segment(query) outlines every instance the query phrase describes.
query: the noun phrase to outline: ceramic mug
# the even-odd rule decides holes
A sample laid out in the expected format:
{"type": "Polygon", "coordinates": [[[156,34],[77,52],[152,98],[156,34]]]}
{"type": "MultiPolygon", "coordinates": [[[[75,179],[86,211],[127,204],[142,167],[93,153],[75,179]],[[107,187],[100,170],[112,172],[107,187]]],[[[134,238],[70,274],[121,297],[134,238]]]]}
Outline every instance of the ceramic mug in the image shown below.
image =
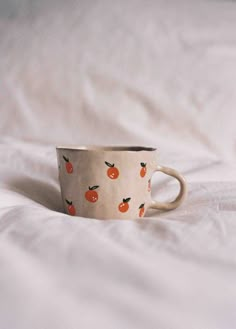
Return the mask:
{"type": "Polygon", "coordinates": [[[129,147],[125,146],[97,147],[99,146],[85,147],[69,147],[57,146],[57,157],[59,169],[59,178],[64,208],[67,214],[91,218],[104,219],[132,219],[144,216],[147,209],[152,208],[164,210],[170,210],[179,206],[183,201],[186,195],[187,191],[186,183],[184,177],[175,170],[159,165],[156,148],[149,147],[133,146],[129,147]],[[160,202],[152,200],[151,195],[151,177],[155,171],[160,171],[177,179],[180,184],[180,190],[178,195],[174,201],[170,202],[160,202]]]}

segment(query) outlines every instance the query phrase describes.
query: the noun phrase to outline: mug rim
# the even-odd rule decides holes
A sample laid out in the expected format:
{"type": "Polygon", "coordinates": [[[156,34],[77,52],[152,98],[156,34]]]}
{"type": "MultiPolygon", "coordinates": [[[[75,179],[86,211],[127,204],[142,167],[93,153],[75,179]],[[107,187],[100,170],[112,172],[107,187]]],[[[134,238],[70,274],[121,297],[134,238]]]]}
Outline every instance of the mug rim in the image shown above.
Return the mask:
{"type": "Polygon", "coordinates": [[[55,147],[57,150],[61,150],[80,151],[103,151],[107,152],[111,151],[130,152],[136,152],[145,151],[150,152],[155,151],[158,149],[156,147],[146,146],[120,145],[119,146],[115,145],[88,145],[84,146],[68,145],[59,145],[55,147]]]}

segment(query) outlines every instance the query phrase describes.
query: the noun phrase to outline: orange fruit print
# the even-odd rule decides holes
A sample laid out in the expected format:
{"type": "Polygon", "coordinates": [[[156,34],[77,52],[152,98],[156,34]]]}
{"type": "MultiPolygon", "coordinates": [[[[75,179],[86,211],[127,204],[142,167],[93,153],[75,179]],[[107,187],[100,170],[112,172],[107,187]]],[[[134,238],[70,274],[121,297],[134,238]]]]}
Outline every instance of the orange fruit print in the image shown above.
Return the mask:
{"type": "Polygon", "coordinates": [[[97,185],[90,187],[89,185],[89,189],[85,192],[85,196],[86,200],[93,203],[97,201],[98,199],[98,195],[97,191],[94,190],[100,187],[97,185]]]}
{"type": "Polygon", "coordinates": [[[143,178],[146,174],[147,170],[146,165],[147,164],[142,162],[140,163],[141,167],[140,172],[140,176],[143,178]]]}
{"type": "Polygon", "coordinates": [[[140,205],[139,208],[140,209],[139,212],[139,217],[143,217],[145,209],[144,208],[145,203],[144,205],[144,203],[140,205]]]}
{"type": "Polygon", "coordinates": [[[112,164],[106,161],[105,160],[105,164],[109,167],[107,170],[107,176],[111,179],[117,179],[119,175],[119,171],[118,168],[115,167],[114,163],[112,164]]]}
{"type": "Polygon", "coordinates": [[[129,207],[129,206],[128,202],[132,199],[130,198],[125,198],[127,199],[123,199],[123,200],[119,205],[118,207],[119,211],[123,213],[128,211],[129,207]]]}
{"type": "Polygon", "coordinates": [[[68,158],[63,155],[63,159],[65,160],[65,164],[67,173],[70,174],[73,172],[73,166],[69,160],[69,158],[68,158]]]}
{"type": "Polygon", "coordinates": [[[67,209],[68,209],[68,213],[73,216],[75,216],[76,212],[75,208],[72,202],[73,201],[70,201],[66,199],[65,200],[68,206],[67,209]]]}

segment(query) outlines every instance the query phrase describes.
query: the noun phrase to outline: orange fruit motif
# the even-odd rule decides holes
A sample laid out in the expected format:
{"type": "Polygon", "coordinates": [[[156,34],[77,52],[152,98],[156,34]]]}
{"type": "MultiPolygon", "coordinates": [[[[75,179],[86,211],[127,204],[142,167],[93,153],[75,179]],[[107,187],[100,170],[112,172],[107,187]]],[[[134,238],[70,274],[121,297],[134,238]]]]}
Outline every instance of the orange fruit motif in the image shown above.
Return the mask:
{"type": "Polygon", "coordinates": [[[151,192],[151,179],[149,179],[148,182],[148,192],[151,192]]]}
{"type": "Polygon", "coordinates": [[[67,209],[68,209],[68,213],[72,216],[75,216],[76,212],[75,208],[72,202],[73,201],[70,201],[66,199],[65,200],[68,206],[67,209]]]}
{"type": "Polygon", "coordinates": [[[118,168],[115,167],[114,163],[112,164],[106,161],[105,160],[105,164],[109,167],[107,170],[107,176],[111,179],[117,179],[119,175],[119,171],[118,168]]]}
{"type": "Polygon", "coordinates": [[[100,187],[97,185],[94,186],[90,187],[89,185],[89,189],[85,192],[85,196],[86,200],[93,203],[97,201],[98,199],[98,193],[94,190],[100,187]]]}
{"type": "Polygon", "coordinates": [[[129,206],[128,202],[132,199],[130,197],[128,198],[125,199],[125,197],[121,203],[120,203],[118,207],[119,211],[123,213],[128,211],[129,207],[129,206]]]}
{"type": "Polygon", "coordinates": [[[140,163],[141,167],[140,172],[140,176],[143,178],[146,174],[147,170],[146,165],[147,164],[142,162],[140,163]]]}
{"type": "Polygon", "coordinates": [[[143,217],[144,215],[145,208],[144,207],[145,204],[144,203],[140,205],[139,208],[140,209],[139,212],[139,217],[143,217]]]}
{"type": "Polygon", "coordinates": [[[73,171],[73,166],[71,162],[68,160],[70,159],[64,156],[63,157],[63,158],[65,161],[66,170],[68,174],[71,174],[73,171]]]}

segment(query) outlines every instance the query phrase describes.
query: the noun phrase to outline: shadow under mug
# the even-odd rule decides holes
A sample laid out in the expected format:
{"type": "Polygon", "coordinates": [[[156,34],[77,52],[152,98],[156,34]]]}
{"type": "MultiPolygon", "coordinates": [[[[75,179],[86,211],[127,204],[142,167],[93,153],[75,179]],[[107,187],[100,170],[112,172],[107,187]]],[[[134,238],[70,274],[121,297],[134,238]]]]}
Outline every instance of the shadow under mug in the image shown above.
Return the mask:
{"type": "Polygon", "coordinates": [[[184,177],[174,169],[161,166],[158,161],[158,153],[156,149],[152,147],[132,146],[71,146],[57,146],[57,155],[61,193],[65,212],[71,215],[101,219],[133,219],[144,216],[147,209],[152,208],[163,210],[170,210],[179,206],[185,198],[187,193],[187,187],[184,177]],[[180,190],[175,200],[171,202],[159,202],[151,199],[151,180],[153,173],[160,171],[177,179],[180,185],[180,190]]]}

